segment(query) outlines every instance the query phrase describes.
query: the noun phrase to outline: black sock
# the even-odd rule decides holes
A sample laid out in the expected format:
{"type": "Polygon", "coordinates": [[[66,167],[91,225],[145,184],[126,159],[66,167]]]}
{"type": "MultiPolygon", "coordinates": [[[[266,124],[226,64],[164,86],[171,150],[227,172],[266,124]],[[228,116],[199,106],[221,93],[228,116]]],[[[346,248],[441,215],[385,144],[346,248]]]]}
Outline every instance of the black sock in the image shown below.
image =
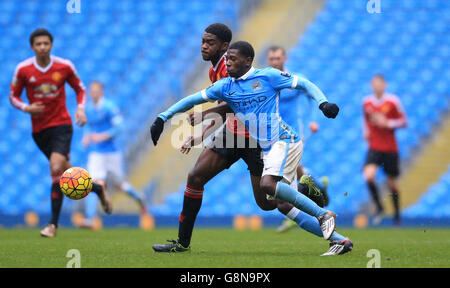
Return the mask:
{"type": "Polygon", "coordinates": [[[187,185],[184,195],[183,208],[179,218],[179,224],[178,241],[182,246],[187,248],[190,244],[191,239],[195,221],[197,215],[199,211],[201,206],[203,193],[203,189],[193,188],[187,185]]]}
{"type": "Polygon", "coordinates": [[[399,198],[399,194],[397,190],[397,189],[393,188],[395,189],[391,189],[391,193],[394,209],[394,219],[397,223],[400,219],[400,213],[399,198]]]}
{"type": "Polygon", "coordinates": [[[308,185],[302,183],[298,183],[297,188],[297,190],[306,196],[310,195],[309,194],[309,189],[308,185]]]}
{"type": "Polygon", "coordinates": [[[367,182],[368,187],[371,194],[371,196],[375,204],[377,209],[377,213],[383,212],[384,209],[383,208],[379,198],[378,189],[374,182],[367,182]]]}
{"type": "Polygon", "coordinates": [[[92,187],[91,191],[97,194],[100,199],[104,198],[103,197],[103,188],[100,184],[92,183],[92,187]]]}
{"type": "Polygon", "coordinates": [[[63,200],[63,196],[59,183],[53,183],[51,189],[51,212],[52,212],[50,224],[54,224],[57,228],[60,213],[62,206],[63,200]]]}

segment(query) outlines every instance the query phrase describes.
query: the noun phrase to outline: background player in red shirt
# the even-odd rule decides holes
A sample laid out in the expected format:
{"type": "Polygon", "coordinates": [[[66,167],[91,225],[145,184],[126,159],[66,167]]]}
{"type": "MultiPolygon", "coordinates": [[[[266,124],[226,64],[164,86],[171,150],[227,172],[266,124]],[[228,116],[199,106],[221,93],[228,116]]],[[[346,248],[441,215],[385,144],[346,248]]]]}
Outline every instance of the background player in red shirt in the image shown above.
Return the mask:
{"type": "MultiPolygon", "coordinates": [[[[36,144],[49,160],[52,180],[51,197],[51,209],[52,215],[49,225],[40,232],[43,237],[55,237],[60,211],[62,206],[63,196],[59,184],[59,179],[63,172],[72,166],[69,161],[71,140],[73,132],[72,121],[66,106],[66,98],[64,86],[66,82],[75,90],[78,105],[74,120],[79,126],[83,126],[87,121],[84,111],[86,99],[85,88],[78,76],[75,68],[71,61],[51,55],[53,37],[50,32],[44,29],[37,29],[30,36],[30,45],[36,56],[19,63],[16,67],[10,89],[10,101],[13,106],[31,115],[32,125],[32,135],[36,144]],[[20,97],[25,87],[29,104],[25,103],[20,97]]],[[[106,188],[94,183],[92,189],[100,198],[105,212],[111,213],[111,205],[107,197],[106,188]]]]}
{"type": "Polygon", "coordinates": [[[363,171],[364,176],[376,207],[376,215],[374,219],[374,225],[378,225],[382,219],[384,210],[379,197],[378,189],[375,183],[375,177],[378,167],[382,167],[387,176],[387,183],[391,194],[394,207],[394,224],[400,224],[399,192],[397,186],[396,179],[400,173],[398,148],[394,133],[397,128],[406,127],[407,123],[406,117],[399,98],[396,96],[385,92],[386,86],[386,82],[383,75],[375,75],[371,82],[373,94],[368,96],[364,100],[363,108],[364,118],[364,138],[368,141],[369,149],[363,171]]]}

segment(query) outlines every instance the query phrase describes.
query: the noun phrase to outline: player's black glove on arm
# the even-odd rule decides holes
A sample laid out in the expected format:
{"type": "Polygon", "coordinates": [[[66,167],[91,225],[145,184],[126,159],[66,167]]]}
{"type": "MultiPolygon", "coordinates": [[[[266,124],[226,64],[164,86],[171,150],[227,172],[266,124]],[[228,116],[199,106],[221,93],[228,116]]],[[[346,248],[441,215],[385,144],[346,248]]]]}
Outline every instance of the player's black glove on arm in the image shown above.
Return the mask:
{"type": "Polygon", "coordinates": [[[152,140],[155,146],[156,146],[160,136],[163,131],[164,127],[164,122],[161,118],[157,117],[155,121],[153,123],[150,129],[151,135],[152,140]]]}
{"type": "Polygon", "coordinates": [[[339,108],[336,104],[327,102],[323,102],[325,103],[320,104],[319,108],[327,118],[334,118],[338,115],[339,109],[339,108]]]}

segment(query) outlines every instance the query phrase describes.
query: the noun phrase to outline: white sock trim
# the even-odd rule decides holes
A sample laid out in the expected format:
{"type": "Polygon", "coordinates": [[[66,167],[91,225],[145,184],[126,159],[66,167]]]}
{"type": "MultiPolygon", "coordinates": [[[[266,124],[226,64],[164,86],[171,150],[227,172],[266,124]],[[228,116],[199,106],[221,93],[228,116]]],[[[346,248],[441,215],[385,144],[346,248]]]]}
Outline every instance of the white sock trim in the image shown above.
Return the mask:
{"type": "Polygon", "coordinates": [[[293,220],[296,218],[300,211],[298,208],[294,207],[285,215],[290,219],[293,220]]]}

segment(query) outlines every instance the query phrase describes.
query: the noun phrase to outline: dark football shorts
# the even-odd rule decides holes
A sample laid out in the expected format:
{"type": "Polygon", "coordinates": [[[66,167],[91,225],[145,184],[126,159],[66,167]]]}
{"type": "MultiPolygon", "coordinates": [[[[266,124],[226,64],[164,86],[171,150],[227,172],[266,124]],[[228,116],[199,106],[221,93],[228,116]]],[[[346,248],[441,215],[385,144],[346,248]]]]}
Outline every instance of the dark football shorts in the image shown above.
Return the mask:
{"type": "Polygon", "coordinates": [[[32,135],[35,142],[39,148],[45,155],[49,160],[51,155],[54,151],[63,155],[69,160],[70,154],[71,141],[73,133],[73,129],[72,125],[61,125],[48,128],[36,133],[33,133],[32,135]]]}
{"type": "Polygon", "coordinates": [[[366,158],[365,165],[371,164],[375,164],[381,166],[386,174],[391,177],[397,177],[400,175],[399,160],[399,153],[392,153],[382,152],[370,149],[369,150],[366,158]]]}
{"type": "Polygon", "coordinates": [[[228,168],[240,159],[243,159],[247,165],[251,175],[256,176],[261,176],[263,171],[264,165],[262,157],[262,150],[254,138],[245,138],[244,136],[238,135],[228,131],[224,123],[223,128],[219,128],[212,137],[211,142],[207,143],[206,147],[226,157],[227,161],[227,168],[228,168]]]}

